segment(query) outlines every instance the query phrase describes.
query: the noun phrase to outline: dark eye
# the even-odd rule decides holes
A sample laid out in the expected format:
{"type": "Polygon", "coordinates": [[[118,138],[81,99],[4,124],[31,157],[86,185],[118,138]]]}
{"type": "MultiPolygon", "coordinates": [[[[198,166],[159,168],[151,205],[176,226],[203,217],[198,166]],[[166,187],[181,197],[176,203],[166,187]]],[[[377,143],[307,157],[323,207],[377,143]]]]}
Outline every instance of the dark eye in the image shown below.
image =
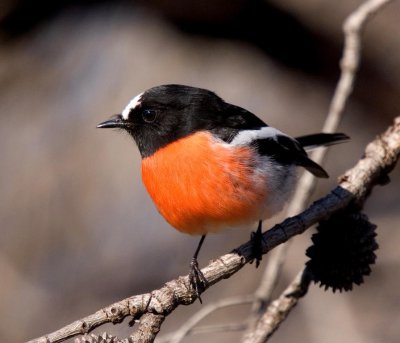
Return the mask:
{"type": "Polygon", "coordinates": [[[144,109],[142,112],[142,117],[145,122],[149,123],[153,122],[156,118],[156,111],[148,109],[144,109]]]}

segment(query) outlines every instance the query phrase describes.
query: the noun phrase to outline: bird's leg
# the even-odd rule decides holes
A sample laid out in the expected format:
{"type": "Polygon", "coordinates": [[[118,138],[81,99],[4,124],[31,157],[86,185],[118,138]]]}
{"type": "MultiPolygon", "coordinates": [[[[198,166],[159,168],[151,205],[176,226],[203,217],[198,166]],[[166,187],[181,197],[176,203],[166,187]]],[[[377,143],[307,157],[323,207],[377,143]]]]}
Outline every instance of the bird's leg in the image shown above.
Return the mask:
{"type": "Polygon", "coordinates": [[[262,249],[263,243],[262,224],[262,220],[260,220],[258,224],[258,227],[256,231],[251,233],[251,238],[253,254],[255,258],[256,264],[257,269],[262,259],[262,249]]]}
{"type": "Polygon", "coordinates": [[[189,281],[191,286],[195,292],[200,302],[201,303],[202,303],[202,299],[201,299],[200,295],[204,290],[206,287],[208,283],[206,279],[200,269],[198,265],[197,257],[204,241],[206,235],[203,235],[201,238],[197,248],[193,257],[190,264],[189,281]]]}

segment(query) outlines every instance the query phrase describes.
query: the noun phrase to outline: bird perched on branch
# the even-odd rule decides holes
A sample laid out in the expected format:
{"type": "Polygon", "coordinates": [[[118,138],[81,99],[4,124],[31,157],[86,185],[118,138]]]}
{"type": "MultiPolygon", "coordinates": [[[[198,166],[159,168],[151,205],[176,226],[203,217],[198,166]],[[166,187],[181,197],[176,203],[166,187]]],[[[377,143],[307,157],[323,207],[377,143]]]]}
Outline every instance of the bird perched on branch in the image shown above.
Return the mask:
{"type": "Polygon", "coordinates": [[[190,283],[199,298],[207,283],[197,263],[198,253],[207,234],[231,227],[249,227],[258,221],[258,228],[252,235],[253,247],[257,267],[262,257],[262,221],[280,211],[289,198],[295,186],[297,166],[303,167],[317,177],[327,178],[328,174],[323,168],[308,158],[305,149],[337,143],[349,139],[346,135],[338,133],[332,134],[323,133],[293,138],[268,125],[251,112],[239,107],[225,102],[212,91],[188,86],[171,84],[154,87],[134,97],[121,113],[98,125],[97,128],[117,128],[127,131],[135,140],[142,158],[142,177],[147,190],[162,216],[178,231],[193,235],[200,235],[201,239],[190,264],[190,283]]]}

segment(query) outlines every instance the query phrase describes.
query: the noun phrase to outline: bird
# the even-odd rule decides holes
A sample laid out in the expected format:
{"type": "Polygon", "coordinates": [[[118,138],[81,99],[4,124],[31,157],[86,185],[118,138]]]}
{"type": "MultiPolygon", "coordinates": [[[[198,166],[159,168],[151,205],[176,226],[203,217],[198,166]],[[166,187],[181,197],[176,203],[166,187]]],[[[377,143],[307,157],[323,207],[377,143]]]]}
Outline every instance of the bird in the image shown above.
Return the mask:
{"type": "Polygon", "coordinates": [[[189,283],[201,303],[201,294],[207,286],[207,281],[199,267],[197,259],[206,235],[234,227],[258,227],[251,237],[257,268],[262,258],[262,221],[279,213],[290,198],[296,183],[298,167],[302,167],[315,176],[321,178],[327,178],[328,174],[323,168],[308,157],[306,149],[340,143],[349,139],[347,135],[340,133],[319,133],[294,138],[270,126],[250,111],[227,102],[210,90],[178,84],[167,84],[153,87],[135,96],[120,113],[97,125],[97,128],[114,128],[127,132],[134,140],[141,156],[141,173],[143,182],[158,211],[172,227],[183,233],[201,237],[190,263],[189,283]]]}

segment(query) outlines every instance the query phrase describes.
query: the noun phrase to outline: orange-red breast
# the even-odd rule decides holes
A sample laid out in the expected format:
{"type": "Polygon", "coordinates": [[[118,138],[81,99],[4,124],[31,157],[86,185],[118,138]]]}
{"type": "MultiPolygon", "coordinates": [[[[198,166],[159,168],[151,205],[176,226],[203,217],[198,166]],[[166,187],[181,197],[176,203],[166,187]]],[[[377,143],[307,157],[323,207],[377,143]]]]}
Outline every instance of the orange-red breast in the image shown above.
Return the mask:
{"type": "Polygon", "coordinates": [[[300,137],[295,139],[266,124],[255,115],[244,109],[225,102],[213,92],[203,89],[180,85],[165,85],[152,88],[134,97],[121,113],[98,125],[99,128],[119,128],[125,130],[134,138],[142,157],[142,175],[143,181],[150,195],[161,214],[173,227],[182,232],[202,236],[191,263],[190,280],[198,296],[207,283],[197,264],[197,256],[206,234],[210,232],[217,232],[227,227],[250,226],[255,223],[259,223],[257,231],[253,236],[256,264],[262,259],[261,248],[262,241],[261,222],[281,210],[293,191],[296,178],[296,167],[302,166],[317,177],[329,177],[324,169],[308,158],[305,148],[333,144],[349,138],[343,134],[317,134],[300,137]]]}

